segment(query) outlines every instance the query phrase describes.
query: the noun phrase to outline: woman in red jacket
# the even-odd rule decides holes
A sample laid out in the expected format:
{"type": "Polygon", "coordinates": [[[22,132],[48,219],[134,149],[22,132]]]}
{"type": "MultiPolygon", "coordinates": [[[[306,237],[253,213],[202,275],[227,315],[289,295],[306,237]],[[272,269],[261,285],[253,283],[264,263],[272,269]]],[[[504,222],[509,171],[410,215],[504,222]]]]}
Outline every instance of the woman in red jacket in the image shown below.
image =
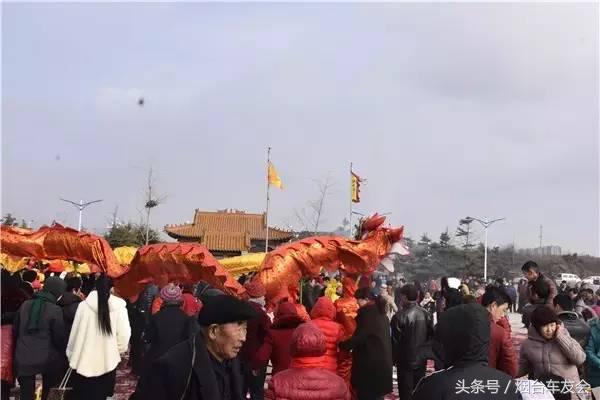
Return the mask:
{"type": "Polygon", "coordinates": [[[289,350],[292,357],[290,368],[274,375],[270,382],[266,395],[267,399],[304,400],[322,399],[335,400],[350,400],[349,389],[343,379],[332,372],[319,366],[327,348],[325,336],[311,321],[300,325],[293,333],[289,350]]]}
{"type": "Polygon", "coordinates": [[[303,322],[296,310],[295,304],[288,302],[282,302],[277,308],[272,326],[269,329],[264,342],[257,352],[255,360],[257,364],[267,364],[268,360],[271,359],[273,369],[272,370],[272,375],[288,368],[291,362],[290,349],[291,342],[294,329],[303,322]]]}
{"type": "Polygon", "coordinates": [[[342,339],[344,335],[344,329],[341,324],[335,321],[336,311],[334,304],[328,297],[320,297],[315,304],[311,312],[311,320],[325,336],[326,350],[321,362],[320,367],[336,372],[338,367],[338,344],[342,339]]]}

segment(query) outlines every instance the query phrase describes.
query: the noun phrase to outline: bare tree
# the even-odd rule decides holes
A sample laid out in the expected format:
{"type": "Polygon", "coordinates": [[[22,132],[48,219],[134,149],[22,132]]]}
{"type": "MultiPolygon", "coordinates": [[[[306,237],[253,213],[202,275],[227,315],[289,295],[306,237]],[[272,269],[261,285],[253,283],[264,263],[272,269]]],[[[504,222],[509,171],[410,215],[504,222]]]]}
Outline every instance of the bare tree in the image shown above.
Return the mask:
{"type": "Polygon", "coordinates": [[[150,227],[150,214],[152,209],[163,203],[167,196],[156,197],[154,190],[154,186],[153,169],[151,166],[148,173],[147,187],[146,192],[146,201],[143,207],[146,209],[145,236],[145,244],[147,245],[149,241],[150,227]]]}
{"type": "Polygon", "coordinates": [[[331,190],[335,184],[331,178],[332,177],[328,174],[325,180],[315,179],[313,180],[317,186],[318,190],[318,197],[314,200],[306,202],[308,206],[299,211],[293,210],[298,221],[305,231],[311,231],[316,234],[318,232],[320,224],[324,221],[323,217],[324,213],[325,203],[327,196],[331,194],[331,190]]]}
{"type": "Polygon", "coordinates": [[[111,229],[114,228],[120,224],[120,222],[118,216],[118,211],[119,207],[117,204],[110,216],[111,217],[107,219],[107,229],[111,229]]]}
{"type": "Polygon", "coordinates": [[[309,226],[308,217],[306,214],[306,209],[303,208],[300,212],[296,208],[294,211],[295,216],[304,231],[308,231],[310,230],[309,226]]]}
{"type": "Polygon", "coordinates": [[[315,217],[314,232],[318,232],[319,225],[322,218],[323,210],[325,199],[333,185],[330,175],[328,174],[324,182],[319,180],[315,180],[316,185],[317,184],[319,192],[319,196],[318,200],[314,201],[309,204],[312,209],[313,209],[315,217]]]}

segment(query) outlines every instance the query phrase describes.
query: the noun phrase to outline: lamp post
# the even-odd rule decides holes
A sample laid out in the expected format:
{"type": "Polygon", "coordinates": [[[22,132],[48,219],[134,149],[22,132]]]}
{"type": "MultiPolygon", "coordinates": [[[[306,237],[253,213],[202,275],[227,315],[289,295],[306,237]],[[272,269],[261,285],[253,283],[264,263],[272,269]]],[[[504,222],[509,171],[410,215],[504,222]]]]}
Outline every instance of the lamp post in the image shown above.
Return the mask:
{"type": "Polygon", "coordinates": [[[96,203],[103,201],[101,200],[96,200],[84,203],[82,199],[77,203],[73,201],[60,198],[62,199],[59,200],[69,203],[73,205],[79,209],[78,231],[81,231],[82,225],[82,214],[84,209],[90,205],[96,203]]]}
{"type": "Polygon", "coordinates": [[[485,239],[484,248],[484,282],[488,283],[487,282],[487,259],[488,237],[488,227],[494,223],[500,221],[507,219],[505,218],[500,218],[492,220],[488,220],[487,218],[482,219],[471,217],[467,217],[464,219],[471,221],[476,221],[480,223],[484,228],[485,239]]]}

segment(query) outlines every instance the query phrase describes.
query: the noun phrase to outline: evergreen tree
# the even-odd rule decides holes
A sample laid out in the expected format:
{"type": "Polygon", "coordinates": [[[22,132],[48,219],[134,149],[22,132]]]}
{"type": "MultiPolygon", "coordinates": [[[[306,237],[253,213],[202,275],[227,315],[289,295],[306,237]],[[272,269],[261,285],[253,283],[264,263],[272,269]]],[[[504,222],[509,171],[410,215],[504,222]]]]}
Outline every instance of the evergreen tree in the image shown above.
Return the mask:
{"type": "MultiPolygon", "coordinates": [[[[114,224],[104,236],[112,248],[124,246],[130,246],[139,247],[145,245],[146,237],[145,225],[141,224],[135,224],[130,222],[126,224],[114,224]]],[[[150,228],[149,235],[149,244],[152,244],[160,242],[160,234],[155,230],[150,228]]]]}

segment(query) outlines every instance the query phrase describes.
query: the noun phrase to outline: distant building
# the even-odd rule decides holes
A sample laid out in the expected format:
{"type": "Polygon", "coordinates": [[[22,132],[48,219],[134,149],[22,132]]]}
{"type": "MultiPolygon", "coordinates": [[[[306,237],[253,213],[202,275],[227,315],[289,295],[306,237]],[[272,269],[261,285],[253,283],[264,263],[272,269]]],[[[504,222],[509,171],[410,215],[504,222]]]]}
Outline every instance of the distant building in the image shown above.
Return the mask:
{"type": "Polygon", "coordinates": [[[522,255],[537,256],[558,256],[562,255],[562,250],[560,246],[554,246],[545,246],[536,248],[518,249],[518,253],[522,255]]]}
{"type": "MultiPolygon", "coordinates": [[[[192,224],[170,225],[165,226],[164,231],[171,237],[181,242],[197,242],[204,245],[217,257],[227,257],[240,255],[253,252],[265,252],[266,233],[266,214],[257,214],[247,213],[243,211],[226,209],[213,212],[196,210],[192,224]]],[[[270,227],[269,231],[269,251],[293,238],[295,233],[270,227]]]]}

